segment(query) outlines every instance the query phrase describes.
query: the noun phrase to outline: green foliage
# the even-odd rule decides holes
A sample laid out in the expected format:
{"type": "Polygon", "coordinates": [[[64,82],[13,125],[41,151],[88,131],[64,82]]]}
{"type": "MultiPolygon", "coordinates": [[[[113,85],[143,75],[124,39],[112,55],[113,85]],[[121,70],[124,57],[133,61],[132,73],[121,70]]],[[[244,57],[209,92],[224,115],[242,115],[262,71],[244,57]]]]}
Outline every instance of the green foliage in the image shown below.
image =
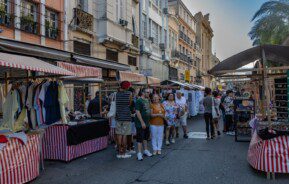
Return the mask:
{"type": "Polygon", "coordinates": [[[254,20],[254,25],[249,33],[249,35],[252,41],[253,41],[253,45],[270,44],[282,44],[282,43],[289,35],[289,0],[272,0],[263,4],[260,9],[256,12],[252,19],[253,22],[254,20]]]}

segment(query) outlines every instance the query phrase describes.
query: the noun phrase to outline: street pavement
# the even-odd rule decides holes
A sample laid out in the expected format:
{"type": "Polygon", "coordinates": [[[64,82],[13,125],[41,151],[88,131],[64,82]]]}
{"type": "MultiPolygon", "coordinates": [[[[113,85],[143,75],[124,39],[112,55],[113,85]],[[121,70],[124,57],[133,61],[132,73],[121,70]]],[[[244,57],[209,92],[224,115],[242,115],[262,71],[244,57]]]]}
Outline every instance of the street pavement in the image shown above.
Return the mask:
{"type": "MultiPolygon", "coordinates": [[[[224,184],[264,184],[268,183],[279,184],[289,184],[289,175],[276,175],[276,181],[267,180],[265,173],[258,172],[251,168],[247,161],[247,152],[249,143],[239,143],[234,142],[234,137],[223,135],[214,140],[196,139],[187,139],[179,138],[174,145],[168,147],[164,146],[163,153],[161,156],[155,156],[151,158],[145,158],[144,161],[137,161],[135,156],[130,159],[120,160],[115,157],[115,152],[113,146],[111,146],[105,150],[100,152],[94,153],[67,163],[55,161],[45,161],[45,171],[35,181],[31,182],[34,184],[121,184],[224,184]]],[[[189,120],[189,130],[195,132],[204,132],[205,128],[203,117],[198,117],[189,120]]]]}

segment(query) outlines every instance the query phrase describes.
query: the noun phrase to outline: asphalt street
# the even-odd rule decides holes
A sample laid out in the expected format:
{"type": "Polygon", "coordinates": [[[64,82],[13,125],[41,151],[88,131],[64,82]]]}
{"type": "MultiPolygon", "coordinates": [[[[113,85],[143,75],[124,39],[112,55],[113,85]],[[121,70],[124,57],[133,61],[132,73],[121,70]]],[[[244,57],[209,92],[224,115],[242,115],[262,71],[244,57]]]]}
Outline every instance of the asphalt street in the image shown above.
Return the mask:
{"type": "MultiPolygon", "coordinates": [[[[163,153],[161,156],[155,156],[151,158],[145,158],[144,161],[137,161],[135,156],[130,159],[120,160],[115,157],[115,152],[113,146],[111,146],[105,150],[74,160],[69,163],[54,161],[45,161],[45,169],[37,179],[31,183],[36,184],[107,184],[198,184],[260,184],[270,183],[277,184],[289,184],[289,175],[276,175],[276,181],[267,180],[265,173],[258,172],[251,168],[247,161],[247,152],[249,143],[235,143],[233,137],[225,135],[221,135],[220,137],[214,140],[196,139],[187,139],[179,138],[174,145],[168,147],[164,146],[163,153]]],[[[202,117],[194,118],[189,121],[189,130],[195,132],[205,132],[205,127],[202,117]]]]}

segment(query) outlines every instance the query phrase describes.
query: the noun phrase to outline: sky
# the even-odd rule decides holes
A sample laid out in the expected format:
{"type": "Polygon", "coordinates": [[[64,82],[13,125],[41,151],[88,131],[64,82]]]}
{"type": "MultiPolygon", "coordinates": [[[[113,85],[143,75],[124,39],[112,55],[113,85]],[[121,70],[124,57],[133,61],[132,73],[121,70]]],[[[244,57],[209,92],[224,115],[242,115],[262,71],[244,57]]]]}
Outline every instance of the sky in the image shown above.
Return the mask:
{"type": "Polygon", "coordinates": [[[205,14],[210,13],[211,26],[212,26],[214,32],[213,45],[212,52],[217,54],[217,56],[221,61],[227,58],[251,47],[252,47],[252,42],[248,36],[248,34],[253,24],[251,20],[254,14],[261,6],[261,5],[268,0],[182,0],[191,11],[194,14],[201,11],[205,14]]]}

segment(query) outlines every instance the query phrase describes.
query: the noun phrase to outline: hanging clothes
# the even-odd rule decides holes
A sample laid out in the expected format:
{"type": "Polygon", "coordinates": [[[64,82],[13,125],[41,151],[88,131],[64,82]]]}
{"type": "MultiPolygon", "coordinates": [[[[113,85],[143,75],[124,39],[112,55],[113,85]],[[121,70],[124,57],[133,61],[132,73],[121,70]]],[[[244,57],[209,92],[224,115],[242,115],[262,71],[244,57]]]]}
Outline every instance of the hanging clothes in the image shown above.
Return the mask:
{"type": "Polygon", "coordinates": [[[45,123],[48,125],[50,125],[60,120],[61,119],[59,102],[58,99],[58,86],[57,82],[50,82],[50,84],[47,89],[45,96],[44,105],[46,113],[45,118],[45,123]]]}
{"type": "Polygon", "coordinates": [[[3,113],[3,105],[5,100],[3,88],[2,84],[0,84],[0,113],[3,113]]]}
{"type": "Polygon", "coordinates": [[[17,94],[19,93],[15,90],[11,90],[7,95],[6,99],[3,105],[3,125],[1,125],[2,128],[0,129],[7,129],[7,128],[13,131],[14,127],[15,120],[16,118],[16,114],[19,108],[18,99],[17,94]]]}
{"type": "Polygon", "coordinates": [[[35,109],[33,107],[33,101],[34,89],[36,85],[36,83],[31,83],[27,89],[27,93],[26,104],[27,112],[29,127],[32,129],[36,129],[36,118],[35,109]]]}
{"type": "Polygon", "coordinates": [[[47,90],[47,89],[50,84],[50,83],[51,82],[47,81],[43,84],[42,85],[39,96],[39,100],[41,101],[42,111],[43,120],[43,124],[45,124],[46,116],[46,109],[44,107],[45,97],[47,90]]]}
{"type": "Polygon", "coordinates": [[[69,101],[68,94],[67,96],[66,89],[64,87],[63,83],[61,82],[59,82],[58,91],[58,99],[60,107],[61,118],[63,123],[67,124],[67,122],[65,110],[65,106],[69,101]]]}

